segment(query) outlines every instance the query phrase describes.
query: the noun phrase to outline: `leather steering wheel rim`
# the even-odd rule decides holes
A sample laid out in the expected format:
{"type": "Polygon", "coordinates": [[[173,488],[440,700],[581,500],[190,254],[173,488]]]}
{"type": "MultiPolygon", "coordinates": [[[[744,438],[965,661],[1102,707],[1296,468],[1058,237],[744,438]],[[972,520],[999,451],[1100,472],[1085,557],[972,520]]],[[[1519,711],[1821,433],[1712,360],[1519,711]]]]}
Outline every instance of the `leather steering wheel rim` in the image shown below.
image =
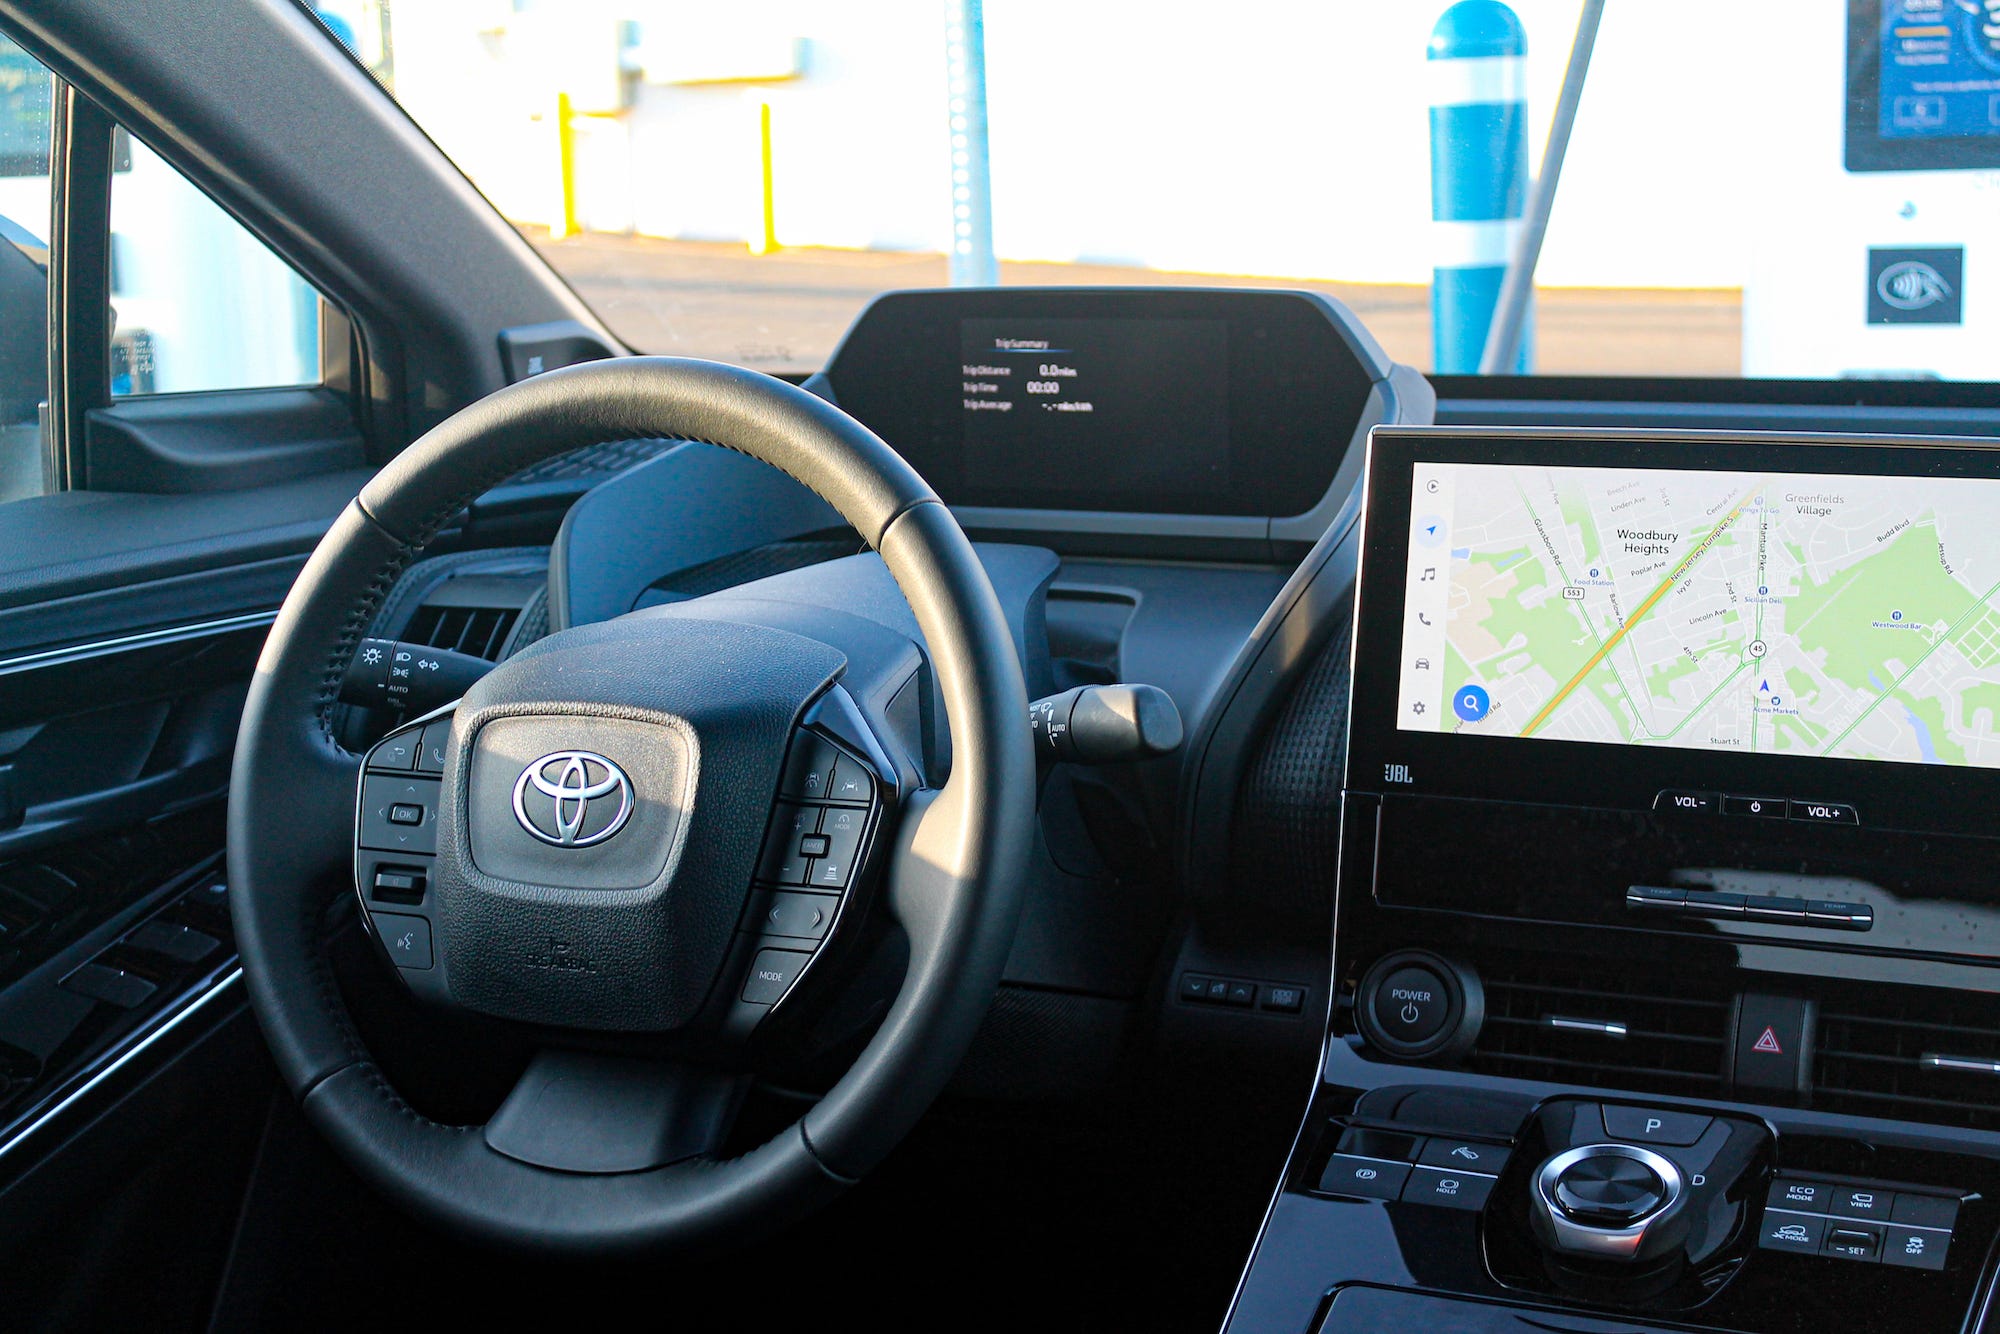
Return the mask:
{"type": "Polygon", "coordinates": [[[252,1006],[282,1077],[312,1122],[362,1175],[409,1209],[480,1239],[579,1254],[692,1247],[749,1235],[792,1219],[867,1172],[906,1134],[954,1070],[994,995],[1013,936],[1034,815],[1034,772],[1020,668],[1003,613],[972,547],[938,497],[892,448],[830,404],[777,379],[719,364],[673,358],[623,358],[557,370],[500,391],[448,418],[384,467],[334,523],[295,583],[271,630],[246,702],[232,774],[227,833],[232,912],[252,1006]],[[476,1128],[439,1125],[409,1107],[370,1057],[336,986],[321,938],[326,907],[347,885],[359,757],[338,744],[331,724],[340,679],[384,596],[438,530],[493,484],[548,457],[607,440],[645,436],[698,440],[729,447],[778,468],[826,499],[880,555],[915,612],[950,727],[953,761],[948,782],[911,803],[900,826],[884,893],[911,941],[907,974],[889,1014],[847,1074],[795,1124],[755,1150],[725,1161],[704,1158],[619,1175],[578,1175],[538,1168],[492,1151],[476,1128]]]}

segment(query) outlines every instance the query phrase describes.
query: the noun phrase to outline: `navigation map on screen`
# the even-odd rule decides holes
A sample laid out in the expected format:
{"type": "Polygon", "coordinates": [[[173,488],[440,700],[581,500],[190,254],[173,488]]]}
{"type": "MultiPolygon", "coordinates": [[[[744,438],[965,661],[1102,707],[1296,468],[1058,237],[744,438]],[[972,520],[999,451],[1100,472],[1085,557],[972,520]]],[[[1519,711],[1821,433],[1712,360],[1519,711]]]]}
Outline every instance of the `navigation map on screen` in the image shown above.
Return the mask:
{"type": "Polygon", "coordinates": [[[1409,730],[2000,768],[2000,480],[1419,463],[1414,468],[1398,727],[1409,730]]]}

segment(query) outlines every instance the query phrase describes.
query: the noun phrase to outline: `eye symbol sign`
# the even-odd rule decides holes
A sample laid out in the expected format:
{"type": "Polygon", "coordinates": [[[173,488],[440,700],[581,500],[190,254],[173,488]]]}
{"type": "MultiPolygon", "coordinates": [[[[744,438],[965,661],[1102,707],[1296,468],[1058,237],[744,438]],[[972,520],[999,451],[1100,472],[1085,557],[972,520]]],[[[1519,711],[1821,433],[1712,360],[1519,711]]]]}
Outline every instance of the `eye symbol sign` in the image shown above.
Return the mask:
{"type": "Polygon", "coordinates": [[[1921,310],[1945,300],[1952,294],[1952,288],[1935,267],[1921,261],[1907,260],[1887,266],[1877,279],[1877,293],[1884,303],[1895,309],[1907,311],[1921,310]]]}
{"type": "Polygon", "coordinates": [[[542,756],[524,768],[513,787],[513,809],[522,828],[539,841],[561,847],[587,847],[607,841],[624,827],[633,809],[632,785],[622,769],[606,757],[593,752],[565,751],[542,756]]]}

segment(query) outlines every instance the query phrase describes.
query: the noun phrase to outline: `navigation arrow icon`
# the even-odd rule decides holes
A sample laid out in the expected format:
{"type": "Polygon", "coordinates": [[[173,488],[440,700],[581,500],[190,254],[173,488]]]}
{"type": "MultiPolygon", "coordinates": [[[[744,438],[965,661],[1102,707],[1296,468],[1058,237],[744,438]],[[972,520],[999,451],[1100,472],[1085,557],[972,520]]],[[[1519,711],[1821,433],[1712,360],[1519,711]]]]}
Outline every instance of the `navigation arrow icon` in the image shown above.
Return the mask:
{"type": "Polygon", "coordinates": [[[1767,693],[1770,691],[1770,687],[1766,678],[1759,688],[1761,692],[1767,693]]]}

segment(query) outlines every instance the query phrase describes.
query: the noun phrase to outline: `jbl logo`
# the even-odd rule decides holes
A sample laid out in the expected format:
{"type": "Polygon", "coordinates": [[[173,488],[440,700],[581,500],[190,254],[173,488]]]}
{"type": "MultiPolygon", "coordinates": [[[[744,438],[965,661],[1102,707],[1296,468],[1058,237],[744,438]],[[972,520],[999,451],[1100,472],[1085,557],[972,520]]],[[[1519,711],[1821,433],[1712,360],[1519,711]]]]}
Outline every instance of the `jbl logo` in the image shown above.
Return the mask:
{"type": "Polygon", "coordinates": [[[1407,765],[1384,763],[1384,781],[1388,783],[1407,784],[1412,784],[1414,780],[1407,765]]]}

